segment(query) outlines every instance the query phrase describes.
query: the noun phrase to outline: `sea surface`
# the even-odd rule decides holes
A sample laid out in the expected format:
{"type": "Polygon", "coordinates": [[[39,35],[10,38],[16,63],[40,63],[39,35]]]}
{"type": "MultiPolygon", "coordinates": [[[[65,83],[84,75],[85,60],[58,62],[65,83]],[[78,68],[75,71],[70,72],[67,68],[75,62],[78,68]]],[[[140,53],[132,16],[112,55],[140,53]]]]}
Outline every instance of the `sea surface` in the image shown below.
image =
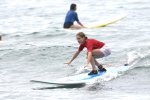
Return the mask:
{"type": "Polygon", "coordinates": [[[2,41],[0,41],[0,100],[78,100],[146,100],[150,100],[150,22],[150,0],[0,0],[0,34],[2,37],[2,41]],[[49,79],[49,81],[68,76],[73,75],[85,64],[86,58],[86,49],[74,60],[70,66],[63,64],[70,60],[73,54],[78,48],[79,44],[77,43],[75,35],[78,32],[83,32],[90,38],[94,38],[103,41],[111,48],[112,54],[105,58],[97,60],[108,67],[111,66],[119,67],[126,63],[132,56],[128,57],[128,54],[132,53],[141,57],[139,61],[135,64],[133,68],[108,81],[98,82],[78,88],[44,88],[45,87],[52,87],[48,84],[43,84],[31,83],[30,80],[37,79],[49,79]],[[123,19],[113,24],[111,24],[105,27],[89,29],[69,30],[62,28],[66,13],[69,9],[71,3],[77,3],[77,11],[80,21],[84,24],[96,22],[111,18],[125,13],[127,16],[123,19]],[[37,88],[42,88],[42,90],[37,88]]]}

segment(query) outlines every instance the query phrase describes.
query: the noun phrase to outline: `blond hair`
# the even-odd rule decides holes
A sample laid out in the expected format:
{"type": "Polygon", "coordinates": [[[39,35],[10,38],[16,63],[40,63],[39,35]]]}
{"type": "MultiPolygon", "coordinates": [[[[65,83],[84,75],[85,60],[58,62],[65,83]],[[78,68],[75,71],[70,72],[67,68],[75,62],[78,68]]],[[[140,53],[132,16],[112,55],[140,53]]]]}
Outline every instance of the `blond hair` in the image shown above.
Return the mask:
{"type": "Polygon", "coordinates": [[[82,32],[80,32],[75,35],[78,36],[82,38],[87,38],[87,36],[82,32]]]}

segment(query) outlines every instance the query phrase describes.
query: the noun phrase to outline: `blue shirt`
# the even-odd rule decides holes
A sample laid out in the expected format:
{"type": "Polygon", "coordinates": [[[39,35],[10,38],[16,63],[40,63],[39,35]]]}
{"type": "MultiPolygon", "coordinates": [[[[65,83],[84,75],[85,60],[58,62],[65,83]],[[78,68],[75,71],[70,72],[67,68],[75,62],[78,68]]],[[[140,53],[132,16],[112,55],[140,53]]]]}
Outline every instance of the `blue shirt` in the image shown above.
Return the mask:
{"type": "Polygon", "coordinates": [[[68,12],[65,19],[65,23],[71,22],[72,23],[75,21],[79,22],[78,16],[76,12],[73,10],[72,10],[68,11],[68,12]]]}

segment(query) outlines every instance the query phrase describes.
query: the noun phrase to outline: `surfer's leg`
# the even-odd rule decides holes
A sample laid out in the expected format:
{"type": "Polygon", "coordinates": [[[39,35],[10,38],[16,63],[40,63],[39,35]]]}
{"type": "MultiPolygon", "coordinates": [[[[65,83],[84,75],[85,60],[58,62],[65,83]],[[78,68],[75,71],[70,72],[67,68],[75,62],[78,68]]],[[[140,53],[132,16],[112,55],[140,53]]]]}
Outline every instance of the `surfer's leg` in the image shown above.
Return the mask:
{"type": "Polygon", "coordinates": [[[95,58],[103,58],[105,55],[104,56],[103,51],[102,53],[100,49],[95,49],[93,50],[92,51],[92,56],[95,58]]]}
{"type": "Polygon", "coordinates": [[[94,59],[96,67],[97,66],[99,70],[100,71],[106,71],[106,70],[103,66],[103,65],[96,61],[98,60],[94,59]]]}
{"type": "Polygon", "coordinates": [[[72,24],[70,28],[73,29],[78,29],[83,28],[83,27],[77,24],[73,24],[73,26],[72,24]]]}
{"type": "Polygon", "coordinates": [[[97,66],[102,66],[102,64],[101,64],[95,59],[94,59],[96,67],[97,66]]]}
{"type": "Polygon", "coordinates": [[[101,49],[96,49],[92,51],[92,53],[94,60],[96,66],[100,66],[101,65],[96,59],[96,58],[100,58],[104,57],[104,54],[99,50],[101,49]]]}
{"type": "Polygon", "coordinates": [[[100,58],[105,57],[104,53],[99,49],[96,49],[92,51],[92,54],[94,58],[95,65],[98,67],[99,71],[106,71],[105,67],[104,69],[103,66],[99,63],[98,62],[95,58],[100,58]]]}
{"type": "Polygon", "coordinates": [[[92,52],[93,57],[96,58],[102,58],[110,55],[111,54],[111,50],[109,48],[105,47],[104,47],[100,49],[94,49],[92,52]]]}
{"type": "Polygon", "coordinates": [[[96,73],[98,73],[95,65],[94,57],[92,56],[91,60],[90,61],[91,67],[92,65],[92,70],[88,75],[98,74],[96,73]]]}
{"type": "Polygon", "coordinates": [[[92,57],[90,62],[92,67],[92,70],[96,70],[95,61],[94,62],[94,57],[92,57]]]}
{"type": "MultiPolygon", "coordinates": [[[[92,56],[90,61],[91,67],[92,65],[92,70],[96,70],[95,62],[95,58],[92,56]]],[[[86,59],[88,59],[88,53],[87,51],[87,55],[86,59]]]]}

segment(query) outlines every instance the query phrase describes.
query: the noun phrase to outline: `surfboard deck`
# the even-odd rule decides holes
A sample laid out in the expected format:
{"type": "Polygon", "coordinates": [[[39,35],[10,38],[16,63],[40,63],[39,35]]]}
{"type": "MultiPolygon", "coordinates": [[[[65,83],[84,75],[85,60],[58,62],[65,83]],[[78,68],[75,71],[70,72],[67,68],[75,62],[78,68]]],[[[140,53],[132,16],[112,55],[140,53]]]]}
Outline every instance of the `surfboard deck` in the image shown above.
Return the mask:
{"type": "Polygon", "coordinates": [[[119,67],[107,67],[106,70],[107,70],[106,72],[102,71],[98,71],[98,74],[92,75],[88,75],[88,73],[84,73],[76,75],[66,77],[54,80],[30,80],[30,82],[46,84],[61,85],[71,86],[78,85],[82,85],[82,86],[87,84],[90,83],[94,82],[94,80],[99,79],[106,81],[108,81],[119,76],[117,75],[122,72],[124,72],[130,69],[131,66],[121,66],[119,67]]]}
{"type": "Polygon", "coordinates": [[[93,23],[85,25],[85,27],[90,28],[96,28],[103,27],[116,22],[126,17],[128,15],[126,14],[121,14],[121,15],[113,17],[113,18],[102,20],[104,21],[100,21],[93,23]]]}
{"type": "Polygon", "coordinates": [[[77,75],[66,77],[51,81],[46,81],[34,80],[30,80],[30,82],[39,83],[49,84],[60,85],[84,85],[91,80],[102,75],[106,73],[107,72],[100,72],[99,70],[98,74],[92,75],[88,75],[88,73],[85,73],[77,75]]]}

